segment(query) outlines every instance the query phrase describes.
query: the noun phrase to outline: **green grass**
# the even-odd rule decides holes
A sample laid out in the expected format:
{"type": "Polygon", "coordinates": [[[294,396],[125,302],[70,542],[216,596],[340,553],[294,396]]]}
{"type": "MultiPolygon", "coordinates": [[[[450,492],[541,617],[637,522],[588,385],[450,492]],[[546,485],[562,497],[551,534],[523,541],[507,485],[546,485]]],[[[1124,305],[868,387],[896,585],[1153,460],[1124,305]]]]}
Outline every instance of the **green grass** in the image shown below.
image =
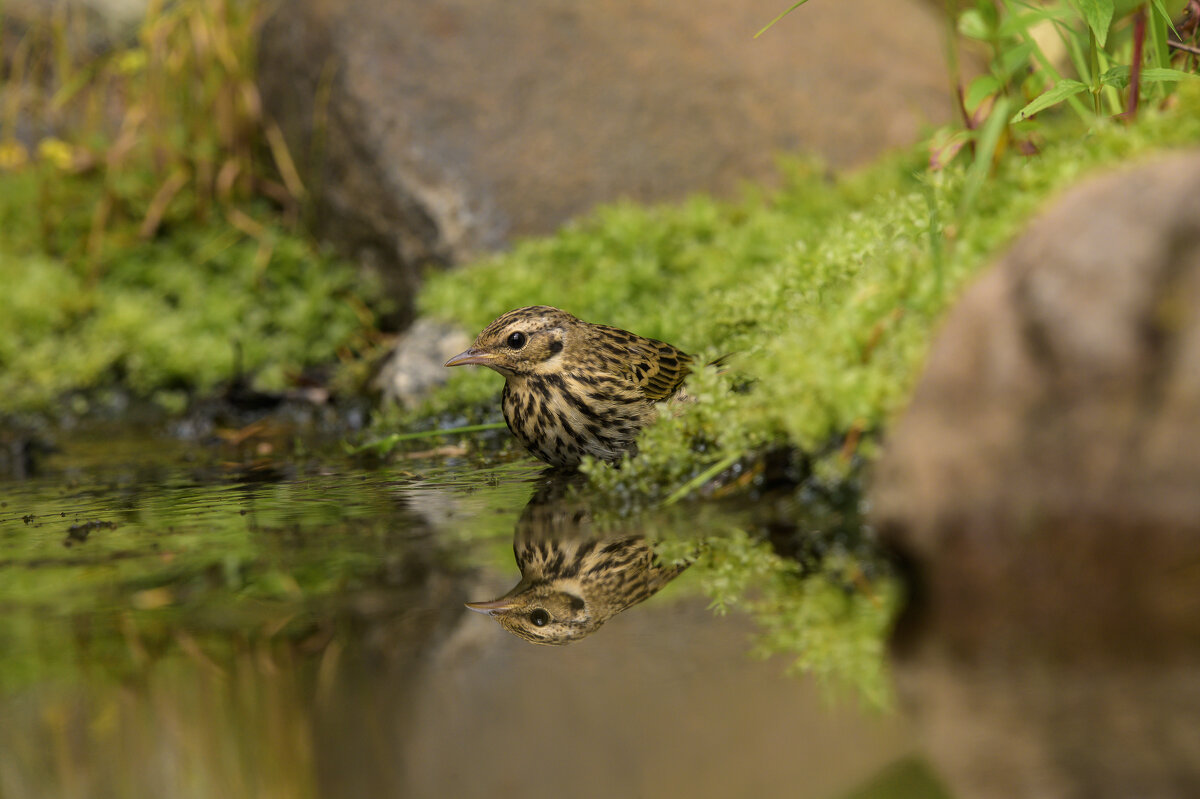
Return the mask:
{"type": "MultiPolygon", "coordinates": [[[[735,351],[728,374],[699,373],[690,380],[689,391],[701,400],[644,432],[639,456],[616,467],[585,462],[594,487],[610,495],[662,500],[720,461],[747,458],[779,444],[819,453],[815,469],[834,478],[849,469],[848,449],[828,446],[850,432],[860,453],[870,458],[877,432],[904,406],[941,317],[967,282],[992,260],[1051,196],[1104,166],[1122,165],[1161,150],[1200,143],[1200,97],[1193,87],[1181,87],[1176,110],[1144,114],[1135,126],[1103,122],[1088,130],[1068,118],[1047,124],[1039,156],[1003,158],[968,211],[959,212],[967,174],[962,165],[930,173],[922,148],[891,157],[861,172],[833,180],[815,165],[792,165],[786,187],[773,196],[750,195],[738,203],[696,197],[678,205],[649,208],[621,205],[602,208],[551,237],[520,242],[512,251],[461,270],[431,276],[419,301],[424,311],[476,330],[510,307],[541,303],[562,307],[590,321],[613,324],[669,341],[706,359],[735,351]],[[752,380],[749,391],[731,392],[731,384],[752,380]]],[[[463,370],[423,412],[432,413],[470,401],[496,402],[502,379],[487,370],[463,370]]]]}

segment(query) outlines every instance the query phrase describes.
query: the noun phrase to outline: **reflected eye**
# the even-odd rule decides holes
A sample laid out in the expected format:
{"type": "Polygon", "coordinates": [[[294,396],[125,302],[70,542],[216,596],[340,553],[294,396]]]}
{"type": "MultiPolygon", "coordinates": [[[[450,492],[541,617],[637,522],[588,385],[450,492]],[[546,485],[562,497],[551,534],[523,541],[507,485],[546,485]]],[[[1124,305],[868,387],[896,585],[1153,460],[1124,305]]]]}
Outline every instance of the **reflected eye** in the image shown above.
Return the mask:
{"type": "Polygon", "coordinates": [[[529,619],[536,627],[542,627],[549,623],[550,619],[549,613],[543,609],[536,609],[530,613],[529,619]]]}
{"type": "Polygon", "coordinates": [[[511,334],[506,341],[507,345],[512,349],[521,349],[526,343],[526,337],[524,333],[518,331],[511,334]]]}

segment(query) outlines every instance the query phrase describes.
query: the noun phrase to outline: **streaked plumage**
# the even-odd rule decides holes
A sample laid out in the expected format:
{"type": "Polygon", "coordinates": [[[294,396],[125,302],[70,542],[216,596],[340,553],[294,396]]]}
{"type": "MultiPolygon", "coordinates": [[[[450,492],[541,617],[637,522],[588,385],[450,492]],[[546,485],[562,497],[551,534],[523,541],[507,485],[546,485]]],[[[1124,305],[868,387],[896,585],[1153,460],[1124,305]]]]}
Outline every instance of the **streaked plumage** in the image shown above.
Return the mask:
{"type": "Polygon", "coordinates": [[[636,450],[635,440],[640,429],[654,418],[654,404],[674,396],[691,369],[692,358],[674,346],[613,327],[585,322],[562,310],[547,306],[532,306],[509,311],[495,320],[479,334],[471,348],[446,362],[447,366],[472,364],[488,366],[506,377],[502,405],[507,425],[522,444],[541,460],[556,466],[575,466],[586,453],[605,460],[615,460],[636,450]]]}
{"type": "Polygon", "coordinates": [[[596,533],[590,529],[590,518],[582,508],[564,501],[568,481],[552,479],[529,501],[514,533],[514,552],[522,577],[516,586],[496,601],[467,603],[468,608],[489,614],[514,635],[535,644],[564,645],[588,636],[611,618],[654,594],[688,567],[689,563],[665,565],[659,561],[651,544],[642,534],[596,533]]]}

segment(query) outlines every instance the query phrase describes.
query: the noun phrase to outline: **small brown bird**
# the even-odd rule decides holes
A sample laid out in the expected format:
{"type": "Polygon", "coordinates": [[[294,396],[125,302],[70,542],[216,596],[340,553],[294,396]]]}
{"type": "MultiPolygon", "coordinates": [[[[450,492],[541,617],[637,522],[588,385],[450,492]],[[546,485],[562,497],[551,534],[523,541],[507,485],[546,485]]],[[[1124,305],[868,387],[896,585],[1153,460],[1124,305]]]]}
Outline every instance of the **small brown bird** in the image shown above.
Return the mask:
{"type": "Polygon", "coordinates": [[[490,367],[505,377],[502,406],[507,425],[520,442],[540,459],[554,466],[575,466],[586,453],[610,462],[635,451],[638,431],[655,417],[655,404],[674,395],[690,371],[692,358],[674,346],[613,327],[585,322],[562,310],[547,306],[530,306],[505,313],[483,330],[469,349],[445,362],[447,367],[472,364],[490,367]]]}
{"type": "Polygon", "coordinates": [[[564,645],[588,636],[613,616],[650,597],[683,571],[688,565],[663,566],[657,559],[654,549],[643,536],[634,535],[623,537],[590,537],[547,539],[513,546],[522,576],[520,582],[501,598],[492,601],[467,603],[468,608],[491,615],[512,634],[535,644],[564,645]]]}
{"type": "Polygon", "coordinates": [[[564,645],[588,636],[616,614],[646,600],[690,566],[689,562],[665,565],[659,561],[651,543],[641,534],[599,533],[592,531],[590,516],[581,506],[564,501],[570,481],[555,478],[538,491],[525,509],[514,533],[514,552],[522,580],[501,598],[492,601],[467,603],[467,608],[490,615],[512,634],[535,644],[564,645]]]}

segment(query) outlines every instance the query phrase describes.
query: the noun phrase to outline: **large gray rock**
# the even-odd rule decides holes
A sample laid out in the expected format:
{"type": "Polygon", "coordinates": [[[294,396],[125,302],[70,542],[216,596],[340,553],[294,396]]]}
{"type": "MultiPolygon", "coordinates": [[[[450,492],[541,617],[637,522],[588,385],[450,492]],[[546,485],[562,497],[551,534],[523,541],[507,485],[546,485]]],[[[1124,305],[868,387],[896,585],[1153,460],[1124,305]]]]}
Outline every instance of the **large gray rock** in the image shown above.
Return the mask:
{"type": "Polygon", "coordinates": [[[1194,152],[1091,181],[1063,197],[960,299],[934,346],[910,408],[891,433],[872,488],[873,520],[911,566],[913,602],[900,623],[895,641],[900,690],[923,724],[932,757],[961,797],[1165,797],[1200,795],[1200,515],[1200,155],[1194,152]]]}
{"type": "Polygon", "coordinates": [[[279,121],[307,179],[319,194],[318,221],[326,236],[389,271],[401,296],[416,287],[421,267],[453,263],[523,235],[545,233],[603,200],[669,200],[699,190],[730,194],[744,181],[770,179],[780,152],[817,152],[835,166],[854,164],[915,139],[922,125],[947,119],[952,112],[942,58],[941,21],[921,0],[840,0],[806,5],[758,40],[752,35],[786,5],[776,0],[579,3],[575,0],[447,0],[435,4],[386,0],[296,0],[282,5],[262,30],[260,81],[266,109],[279,121]]]}

